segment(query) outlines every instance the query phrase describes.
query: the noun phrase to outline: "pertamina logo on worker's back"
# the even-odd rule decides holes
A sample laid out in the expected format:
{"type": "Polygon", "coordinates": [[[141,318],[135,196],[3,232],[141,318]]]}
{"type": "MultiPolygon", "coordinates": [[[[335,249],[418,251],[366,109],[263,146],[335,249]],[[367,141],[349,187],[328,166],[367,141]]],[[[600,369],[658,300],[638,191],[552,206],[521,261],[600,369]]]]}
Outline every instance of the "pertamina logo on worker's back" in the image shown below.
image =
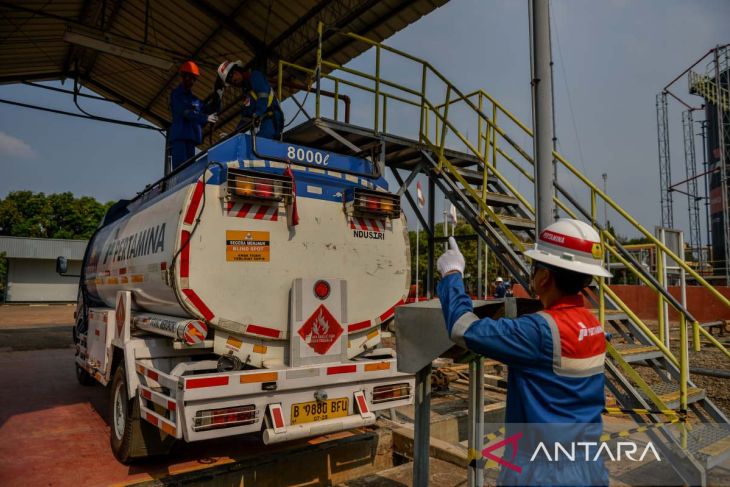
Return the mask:
{"type": "Polygon", "coordinates": [[[326,307],[322,304],[299,329],[298,333],[305,342],[318,354],[324,355],[340,337],[344,330],[337,320],[335,319],[326,307]]]}

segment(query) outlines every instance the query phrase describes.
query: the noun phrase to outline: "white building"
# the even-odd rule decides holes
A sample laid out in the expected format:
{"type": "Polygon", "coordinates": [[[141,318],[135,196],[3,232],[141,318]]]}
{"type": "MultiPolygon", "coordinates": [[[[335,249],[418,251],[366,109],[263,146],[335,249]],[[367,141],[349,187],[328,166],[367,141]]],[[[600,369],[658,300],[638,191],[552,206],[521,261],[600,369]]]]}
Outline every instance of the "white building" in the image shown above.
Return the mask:
{"type": "Polygon", "coordinates": [[[79,277],[66,277],[58,275],[55,270],[56,258],[61,255],[68,259],[68,274],[79,276],[81,268],[81,263],[88,241],[81,240],[7,237],[0,235],[0,254],[4,253],[8,261],[8,272],[6,280],[6,302],[71,302],[76,300],[79,277]]]}

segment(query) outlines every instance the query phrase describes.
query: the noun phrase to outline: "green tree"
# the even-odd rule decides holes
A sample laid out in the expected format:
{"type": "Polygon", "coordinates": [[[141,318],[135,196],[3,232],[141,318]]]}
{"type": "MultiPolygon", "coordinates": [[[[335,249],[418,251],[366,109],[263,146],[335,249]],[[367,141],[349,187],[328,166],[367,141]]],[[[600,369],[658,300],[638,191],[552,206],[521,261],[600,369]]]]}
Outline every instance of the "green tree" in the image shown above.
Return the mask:
{"type": "Polygon", "coordinates": [[[8,194],[4,199],[0,200],[0,235],[22,237],[58,238],[63,239],[89,239],[113,201],[103,204],[90,197],[75,198],[71,192],[46,195],[42,192],[36,193],[29,191],[16,191],[8,194]]]}

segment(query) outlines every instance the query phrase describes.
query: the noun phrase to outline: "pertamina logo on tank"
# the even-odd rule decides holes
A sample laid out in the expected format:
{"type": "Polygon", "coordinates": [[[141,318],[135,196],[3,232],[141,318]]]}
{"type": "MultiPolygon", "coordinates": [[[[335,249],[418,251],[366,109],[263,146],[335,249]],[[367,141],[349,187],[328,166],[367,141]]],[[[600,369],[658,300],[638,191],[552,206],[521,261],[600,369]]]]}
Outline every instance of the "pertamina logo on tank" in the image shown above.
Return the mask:
{"type": "Polygon", "coordinates": [[[340,337],[344,330],[337,320],[331,314],[324,305],[321,305],[299,329],[298,333],[305,342],[318,354],[324,355],[340,337]]]}

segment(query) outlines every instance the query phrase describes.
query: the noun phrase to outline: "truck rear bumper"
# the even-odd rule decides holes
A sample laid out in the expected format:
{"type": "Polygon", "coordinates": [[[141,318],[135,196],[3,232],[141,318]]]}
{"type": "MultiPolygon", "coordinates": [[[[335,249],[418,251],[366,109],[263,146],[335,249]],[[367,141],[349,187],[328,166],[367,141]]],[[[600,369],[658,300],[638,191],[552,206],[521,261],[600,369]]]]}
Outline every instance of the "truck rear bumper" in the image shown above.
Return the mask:
{"type": "Polygon", "coordinates": [[[375,424],[376,418],[374,414],[364,417],[360,415],[354,415],[326,420],[317,422],[294,425],[287,426],[284,430],[277,433],[274,428],[269,428],[264,431],[263,436],[264,443],[268,445],[288,441],[338,432],[361,427],[368,426],[375,424]]]}

